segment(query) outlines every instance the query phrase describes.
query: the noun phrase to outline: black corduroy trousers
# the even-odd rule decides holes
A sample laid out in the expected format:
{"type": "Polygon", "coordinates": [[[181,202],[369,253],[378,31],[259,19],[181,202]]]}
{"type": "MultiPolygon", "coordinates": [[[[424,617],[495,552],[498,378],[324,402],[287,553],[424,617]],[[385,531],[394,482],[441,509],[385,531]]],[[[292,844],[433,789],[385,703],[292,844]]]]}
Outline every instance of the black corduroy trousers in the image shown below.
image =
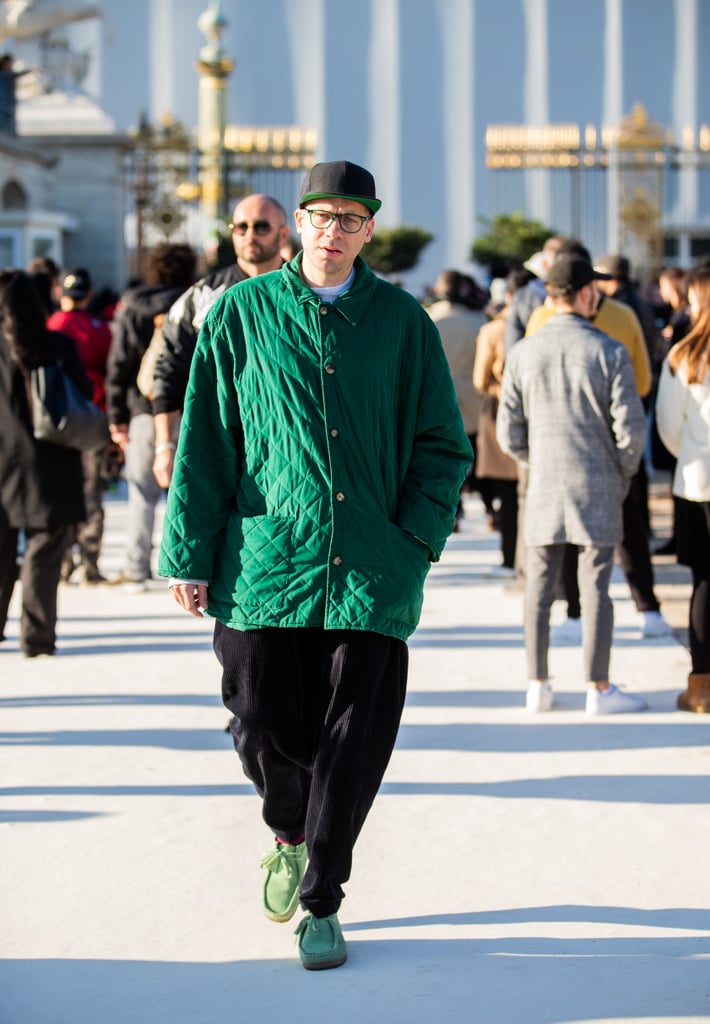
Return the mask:
{"type": "Polygon", "coordinates": [[[336,912],[344,895],[342,886],[350,876],[353,847],[380,785],[395,743],[406,693],[408,650],[404,641],[367,631],[263,628],[244,632],[216,623],[213,646],[223,670],[222,693],[224,704],[232,714],[231,733],[243,767],[263,801],[263,820],[278,838],[295,844],[305,834],[309,862],[301,887],[301,905],[319,918],[336,912]]]}

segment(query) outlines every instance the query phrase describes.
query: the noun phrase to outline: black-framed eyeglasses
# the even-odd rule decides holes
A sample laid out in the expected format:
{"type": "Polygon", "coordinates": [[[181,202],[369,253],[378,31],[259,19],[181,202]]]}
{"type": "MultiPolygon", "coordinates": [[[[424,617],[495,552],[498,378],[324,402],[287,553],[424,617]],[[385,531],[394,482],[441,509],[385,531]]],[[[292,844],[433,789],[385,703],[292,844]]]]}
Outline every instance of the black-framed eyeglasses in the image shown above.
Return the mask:
{"type": "Polygon", "coordinates": [[[267,220],[259,220],[249,223],[244,221],[230,224],[230,228],[232,232],[242,236],[246,234],[249,228],[252,228],[254,234],[258,236],[264,236],[270,233],[273,229],[273,225],[267,220]]]}
{"type": "Polygon", "coordinates": [[[359,215],[352,213],[335,213],[319,209],[306,208],[306,213],[308,214],[311,225],[318,230],[326,230],[337,220],[341,230],[346,233],[356,233],[360,231],[365,223],[371,218],[368,216],[359,215]]]}

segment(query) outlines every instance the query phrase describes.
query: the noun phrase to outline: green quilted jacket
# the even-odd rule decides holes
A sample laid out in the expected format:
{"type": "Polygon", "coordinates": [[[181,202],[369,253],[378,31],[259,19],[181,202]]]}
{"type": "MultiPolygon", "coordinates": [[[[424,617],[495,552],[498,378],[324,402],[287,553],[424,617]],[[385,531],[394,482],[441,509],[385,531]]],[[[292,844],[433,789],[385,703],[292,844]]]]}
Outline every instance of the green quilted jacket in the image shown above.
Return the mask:
{"type": "Polygon", "coordinates": [[[283,627],[369,630],[404,639],[417,627],[427,569],[439,557],[453,525],[459,489],[472,455],[457,407],[452,381],[436,328],[411,294],[377,278],[358,257],[354,285],[332,304],[324,304],[299,276],[300,255],[283,269],[242,282],[228,290],[211,309],[202,327],[192,365],[172,483],[169,491],[159,563],[160,575],[209,582],[209,614],[232,628],[283,627]]]}

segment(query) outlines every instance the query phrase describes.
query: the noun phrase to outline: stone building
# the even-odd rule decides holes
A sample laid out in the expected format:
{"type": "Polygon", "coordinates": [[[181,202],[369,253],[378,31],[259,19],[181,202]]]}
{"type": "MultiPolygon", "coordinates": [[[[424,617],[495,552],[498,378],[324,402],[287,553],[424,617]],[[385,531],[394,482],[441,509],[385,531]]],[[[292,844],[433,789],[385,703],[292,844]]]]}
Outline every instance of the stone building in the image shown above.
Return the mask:
{"type": "Polygon", "coordinates": [[[61,266],[87,266],[98,287],[107,286],[118,289],[125,285],[128,275],[128,256],[124,239],[125,220],[130,208],[126,179],[126,162],[132,149],[132,141],[126,133],[116,133],[112,121],[87,97],[53,93],[20,105],[18,112],[18,130],[25,145],[42,154],[51,164],[45,175],[47,201],[59,219],[50,252],[61,266]]]}
{"type": "Polygon", "coordinates": [[[133,145],[128,134],[116,131],[114,120],[80,87],[90,65],[71,45],[65,31],[68,26],[85,19],[97,22],[100,11],[96,5],[67,9],[62,5],[47,3],[12,4],[4,2],[0,33],[4,43],[25,54],[24,74],[10,94],[2,92],[4,117],[0,118],[0,265],[25,266],[34,255],[49,255],[62,267],[81,265],[89,267],[98,287],[120,288],[125,284],[128,264],[123,229],[128,210],[125,163],[133,145]]]}
{"type": "MultiPolygon", "coordinates": [[[[687,265],[710,251],[710,67],[710,3],[706,0],[598,0],[572,4],[567,0],[358,0],[231,0],[220,5],[228,23],[221,42],[236,64],[227,84],[228,120],[234,126],[293,125],[315,134],[318,159],[350,158],[373,168],[384,203],[377,222],[383,226],[418,225],[435,236],[407,285],[416,291],[445,265],[467,270],[471,241],[486,229],[482,219],[517,210],[559,231],[580,233],[596,256],[627,243],[629,224],[649,231],[649,195],[658,194],[661,258],[687,265]],[[624,124],[640,110],[659,134],[648,151],[659,175],[623,194],[617,141],[624,124]],[[522,129],[523,148],[499,134],[510,163],[496,161],[489,145],[492,129],[522,129]],[[533,137],[539,129],[549,141],[568,131],[572,148],[535,151],[533,137]]],[[[110,116],[120,134],[138,123],[142,114],[155,125],[168,113],[193,131],[198,119],[198,74],[195,65],[202,40],[195,27],[209,0],[102,0],[103,20],[86,18],[66,27],[72,50],[92,57],[81,88],[110,116]]]]}

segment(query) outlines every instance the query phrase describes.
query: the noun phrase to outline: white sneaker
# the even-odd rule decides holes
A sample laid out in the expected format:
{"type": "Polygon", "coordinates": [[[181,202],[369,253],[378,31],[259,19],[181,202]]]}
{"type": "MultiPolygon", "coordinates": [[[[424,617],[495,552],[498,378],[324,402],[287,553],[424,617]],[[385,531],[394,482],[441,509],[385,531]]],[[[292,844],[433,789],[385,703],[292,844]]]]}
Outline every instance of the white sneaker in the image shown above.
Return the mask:
{"type": "Polygon", "coordinates": [[[667,636],[672,634],[672,628],[659,611],[646,611],[642,613],[642,638],[653,638],[667,636]]]}
{"type": "Polygon", "coordinates": [[[147,583],[144,579],[140,581],[129,581],[119,586],[120,591],[125,594],[136,594],[145,592],[149,589],[147,583]]]}
{"type": "Polygon", "coordinates": [[[642,697],[622,691],[612,683],[606,691],[601,691],[593,686],[588,687],[585,711],[588,716],[599,716],[608,714],[631,713],[643,710],[647,706],[645,701],[642,697]]]}
{"type": "Polygon", "coordinates": [[[491,566],[488,573],[493,577],[507,579],[514,579],[516,576],[516,572],[515,568],[509,567],[502,565],[491,566]]]}
{"type": "Polygon", "coordinates": [[[533,713],[538,713],[550,711],[554,703],[554,695],[551,687],[548,681],[541,682],[533,679],[529,684],[526,694],[526,711],[533,713]]]}
{"type": "Polygon", "coordinates": [[[115,587],[123,593],[130,594],[142,593],[148,589],[147,581],[144,579],[131,578],[121,573],[120,575],[108,581],[109,585],[115,587]]]}
{"type": "Polygon", "coordinates": [[[581,618],[567,618],[565,621],[552,628],[550,636],[551,643],[575,646],[580,646],[582,639],[581,618]]]}

